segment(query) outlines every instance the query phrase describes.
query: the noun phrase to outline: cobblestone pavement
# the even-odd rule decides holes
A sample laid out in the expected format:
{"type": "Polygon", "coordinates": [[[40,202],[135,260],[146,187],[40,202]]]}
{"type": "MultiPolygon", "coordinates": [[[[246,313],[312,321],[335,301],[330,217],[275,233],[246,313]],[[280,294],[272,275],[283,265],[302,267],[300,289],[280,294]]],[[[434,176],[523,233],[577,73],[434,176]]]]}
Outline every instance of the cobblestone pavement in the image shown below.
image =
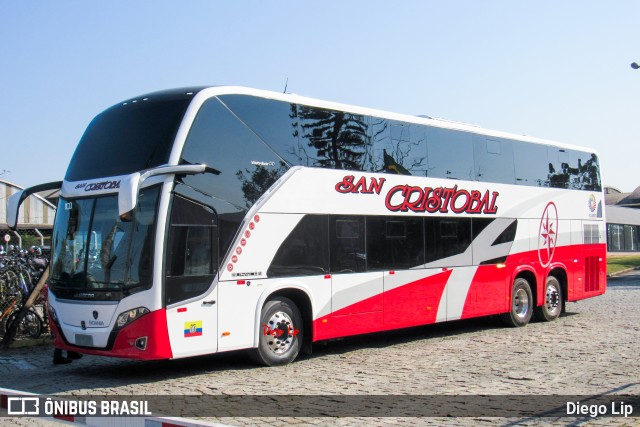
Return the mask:
{"type": "MultiPolygon", "coordinates": [[[[69,365],[55,366],[51,364],[52,349],[46,346],[13,349],[0,354],[0,387],[45,394],[86,395],[175,395],[178,400],[189,394],[266,395],[427,395],[439,394],[462,395],[560,395],[640,394],[640,276],[635,272],[609,280],[607,293],[601,297],[568,304],[567,313],[557,321],[549,323],[533,322],[524,328],[503,328],[496,318],[485,318],[352,338],[314,346],[314,353],[288,366],[273,368],[256,368],[244,353],[232,353],[172,361],[142,362],[87,356],[69,365]]],[[[286,417],[294,412],[283,411],[280,417],[260,418],[236,417],[205,418],[209,421],[233,425],[461,425],[599,425],[640,426],[640,418],[484,418],[322,418],[286,417]]]]}

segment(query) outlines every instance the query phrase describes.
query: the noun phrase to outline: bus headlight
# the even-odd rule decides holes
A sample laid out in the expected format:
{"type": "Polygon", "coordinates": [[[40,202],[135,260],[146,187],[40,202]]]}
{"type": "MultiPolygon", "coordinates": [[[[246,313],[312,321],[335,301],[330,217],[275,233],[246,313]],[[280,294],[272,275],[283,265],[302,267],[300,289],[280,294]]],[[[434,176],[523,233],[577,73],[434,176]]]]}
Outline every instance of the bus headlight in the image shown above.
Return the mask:
{"type": "Polygon", "coordinates": [[[118,317],[116,322],[115,329],[118,330],[137,319],[150,312],[147,308],[143,307],[139,307],[134,309],[121,313],[118,317]]]}
{"type": "Polygon", "coordinates": [[[47,305],[48,312],[49,316],[54,322],[54,323],[58,323],[58,321],[57,314],[55,310],[51,305],[47,305]]]}

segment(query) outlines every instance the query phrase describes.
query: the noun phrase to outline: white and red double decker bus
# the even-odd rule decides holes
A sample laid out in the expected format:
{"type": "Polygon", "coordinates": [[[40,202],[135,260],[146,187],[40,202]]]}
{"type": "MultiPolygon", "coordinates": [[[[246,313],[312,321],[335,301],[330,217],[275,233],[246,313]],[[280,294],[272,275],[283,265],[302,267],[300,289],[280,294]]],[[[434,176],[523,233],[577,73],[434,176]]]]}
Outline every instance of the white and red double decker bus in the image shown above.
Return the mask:
{"type": "MultiPolygon", "coordinates": [[[[604,294],[606,246],[602,188],[597,154],[592,150],[435,119],[411,116],[238,87],[207,87],[154,93],[117,104],[97,116],[89,125],[74,154],[63,182],[54,228],[49,293],[50,318],[56,346],[83,353],[138,359],[169,359],[248,348],[258,361],[269,366],[288,363],[315,341],[480,316],[499,315],[510,326],[525,326],[533,315],[546,322],[560,316],[567,302],[604,294]]],[[[29,189],[12,199],[13,214],[29,189]]]]}

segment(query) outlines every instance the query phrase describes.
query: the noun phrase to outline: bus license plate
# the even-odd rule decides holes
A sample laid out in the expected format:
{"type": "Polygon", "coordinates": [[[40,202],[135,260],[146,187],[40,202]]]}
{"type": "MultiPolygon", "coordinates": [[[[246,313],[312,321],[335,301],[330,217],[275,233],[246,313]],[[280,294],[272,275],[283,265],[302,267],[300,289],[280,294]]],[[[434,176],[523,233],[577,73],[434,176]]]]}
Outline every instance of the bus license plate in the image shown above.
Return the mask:
{"type": "Polygon", "coordinates": [[[93,337],[92,335],[80,334],[75,334],[75,344],[79,346],[93,346],[93,337]]]}

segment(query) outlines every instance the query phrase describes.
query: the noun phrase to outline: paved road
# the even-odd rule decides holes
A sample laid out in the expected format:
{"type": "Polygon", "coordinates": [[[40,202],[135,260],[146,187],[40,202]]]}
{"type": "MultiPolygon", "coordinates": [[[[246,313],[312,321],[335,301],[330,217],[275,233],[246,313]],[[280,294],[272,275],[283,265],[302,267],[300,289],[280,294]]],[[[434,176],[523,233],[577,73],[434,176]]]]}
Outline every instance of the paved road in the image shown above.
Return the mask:
{"type": "MultiPolygon", "coordinates": [[[[141,362],[86,356],[70,365],[51,366],[51,348],[44,346],[11,350],[0,354],[0,387],[45,394],[91,395],[174,395],[177,402],[189,394],[229,395],[429,395],[438,394],[461,395],[563,395],[640,394],[640,275],[632,274],[609,279],[607,294],[601,297],[569,304],[565,315],[553,323],[533,322],[524,328],[506,329],[494,318],[478,319],[347,339],[313,347],[315,352],[288,366],[276,368],[256,368],[243,353],[231,353],[173,361],[141,362]]],[[[292,424],[323,425],[417,424],[448,425],[541,425],[551,423],[558,425],[640,425],[640,418],[592,419],[587,416],[578,419],[442,418],[401,418],[402,413],[390,412],[395,418],[294,418],[295,411],[286,409],[267,418],[227,417],[205,419],[232,425],[287,425],[292,424]]]]}

